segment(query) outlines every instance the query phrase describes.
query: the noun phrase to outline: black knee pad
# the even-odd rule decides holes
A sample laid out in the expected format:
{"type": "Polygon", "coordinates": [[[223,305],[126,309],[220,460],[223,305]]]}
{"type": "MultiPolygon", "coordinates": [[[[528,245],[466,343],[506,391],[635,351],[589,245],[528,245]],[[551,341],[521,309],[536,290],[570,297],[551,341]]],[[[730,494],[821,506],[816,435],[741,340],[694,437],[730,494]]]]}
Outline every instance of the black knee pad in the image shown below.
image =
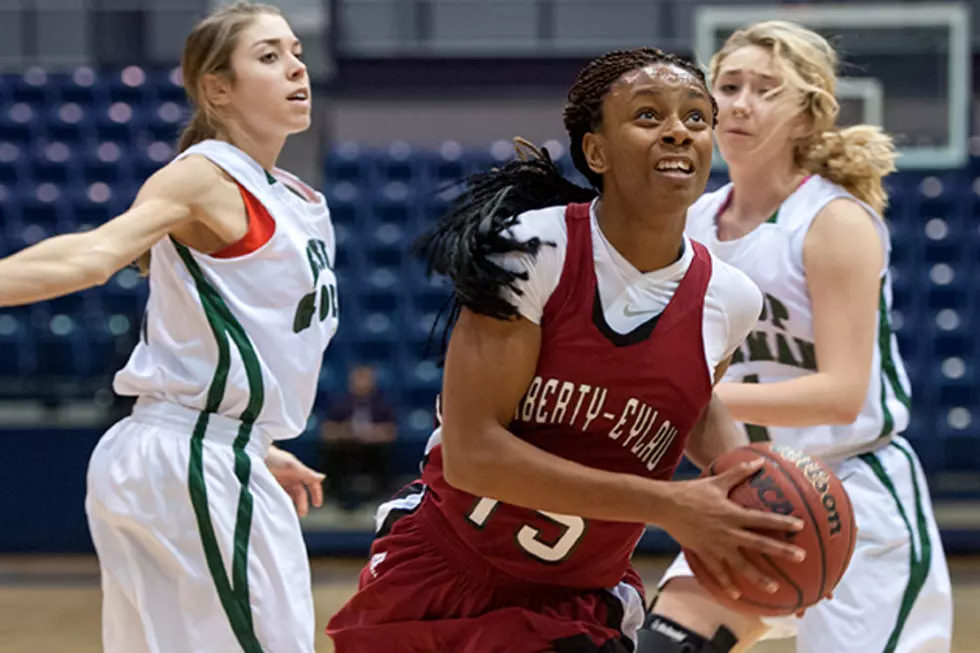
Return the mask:
{"type": "Polygon", "coordinates": [[[642,627],[638,630],[636,653],[729,653],[735,646],[738,640],[728,628],[721,625],[710,640],[663,616],[648,614],[642,627]]]}

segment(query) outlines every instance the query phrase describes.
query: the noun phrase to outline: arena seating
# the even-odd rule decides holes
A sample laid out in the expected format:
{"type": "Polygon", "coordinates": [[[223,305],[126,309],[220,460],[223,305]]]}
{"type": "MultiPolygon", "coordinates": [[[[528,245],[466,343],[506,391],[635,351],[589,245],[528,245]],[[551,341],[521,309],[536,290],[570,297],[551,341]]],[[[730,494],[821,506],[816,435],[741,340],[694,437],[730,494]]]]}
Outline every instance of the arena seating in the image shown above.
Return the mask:
{"type": "MultiPolygon", "coordinates": [[[[321,401],[344,387],[348,367],[357,361],[376,364],[383,387],[399,408],[403,438],[424,438],[431,426],[433,399],[441,374],[425,347],[432,323],[448,297],[446,284],[428,279],[407,250],[412,239],[443,210],[448,199],[445,186],[463,175],[512,157],[508,142],[471,150],[449,141],[434,150],[419,150],[403,142],[372,151],[347,142],[334,145],[324,163],[323,185],[337,230],[341,328],[327,355],[321,382],[321,401]]],[[[170,158],[185,108],[183,91],[175,73],[130,67],[113,74],[97,74],[87,69],[51,75],[36,69],[0,80],[0,255],[8,254],[51,234],[91,228],[128,207],[141,181],[170,158]]],[[[893,321],[914,387],[914,420],[909,433],[929,471],[964,469],[980,457],[980,374],[977,369],[979,307],[972,283],[980,273],[980,157],[961,171],[901,172],[888,179],[892,202],[887,214],[893,237],[894,307],[893,321]]],[[[103,288],[25,308],[0,309],[0,395],[89,392],[105,383],[124,360],[139,327],[147,286],[134,270],[123,270],[103,288]]],[[[570,162],[557,143],[549,146],[562,168],[572,174],[570,162]]]]}

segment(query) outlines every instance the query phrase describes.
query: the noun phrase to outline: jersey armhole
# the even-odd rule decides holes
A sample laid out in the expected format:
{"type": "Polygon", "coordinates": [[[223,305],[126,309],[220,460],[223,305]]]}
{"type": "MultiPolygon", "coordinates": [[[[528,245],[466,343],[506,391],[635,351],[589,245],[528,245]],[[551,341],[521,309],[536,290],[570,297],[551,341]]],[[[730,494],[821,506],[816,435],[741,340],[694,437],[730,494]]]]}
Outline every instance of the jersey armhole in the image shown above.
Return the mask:
{"type": "Polygon", "coordinates": [[[244,237],[231,245],[210,255],[211,257],[221,259],[229,259],[238,258],[257,251],[269,241],[275,233],[276,227],[275,221],[264,205],[241,184],[237,184],[244,202],[248,223],[248,228],[244,237]]]}

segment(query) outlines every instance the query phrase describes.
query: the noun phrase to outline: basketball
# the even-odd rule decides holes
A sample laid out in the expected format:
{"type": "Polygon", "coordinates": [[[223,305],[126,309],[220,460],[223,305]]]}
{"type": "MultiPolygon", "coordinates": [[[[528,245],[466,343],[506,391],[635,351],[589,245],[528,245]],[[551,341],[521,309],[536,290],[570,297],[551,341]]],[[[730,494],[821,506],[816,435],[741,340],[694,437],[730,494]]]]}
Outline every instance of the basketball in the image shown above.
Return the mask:
{"type": "Polygon", "coordinates": [[[848,567],[855,545],[856,530],[852,505],[838,477],[821,461],[791,448],[767,443],[754,443],[718,456],[705,474],[718,475],[742,463],[762,457],[767,461],[758,472],[731,490],[730,498],[744,507],[795,516],[803,520],[805,527],[798,533],[780,535],[806,551],[806,559],[800,563],[774,558],[764,554],[744,551],[746,558],[778,583],[778,590],[771,595],[736,572],[732,571],[732,581],[742,595],[734,600],[715,582],[695,553],[687,549],[684,553],[698,581],[721,602],[738,611],[763,616],[777,616],[793,614],[820,601],[836,587],[848,567]]]}

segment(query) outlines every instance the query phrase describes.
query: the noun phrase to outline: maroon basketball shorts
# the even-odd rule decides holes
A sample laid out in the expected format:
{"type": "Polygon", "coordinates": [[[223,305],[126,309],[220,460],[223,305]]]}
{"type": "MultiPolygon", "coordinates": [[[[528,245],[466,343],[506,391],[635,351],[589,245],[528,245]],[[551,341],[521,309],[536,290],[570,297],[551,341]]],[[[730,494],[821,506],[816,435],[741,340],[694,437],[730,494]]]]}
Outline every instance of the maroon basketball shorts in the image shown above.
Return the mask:
{"type": "MultiPolygon", "coordinates": [[[[623,653],[633,650],[637,630],[644,618],[644,600],[641,580],[631,566],[617,587],[590,590],[528,583],[494,569],[471,553],[460,553],[461,543],[449,544],[445,535],[432,527],[420,508],[399,517],[372,546],[370,561],[361,573],[357,592],[329,622],[326,633],[333,639],[337,653],[540,653],[551,650],[560,653],[623,653]]],[[[404,504],[405,496],[394,499],[404,504]]]]}

